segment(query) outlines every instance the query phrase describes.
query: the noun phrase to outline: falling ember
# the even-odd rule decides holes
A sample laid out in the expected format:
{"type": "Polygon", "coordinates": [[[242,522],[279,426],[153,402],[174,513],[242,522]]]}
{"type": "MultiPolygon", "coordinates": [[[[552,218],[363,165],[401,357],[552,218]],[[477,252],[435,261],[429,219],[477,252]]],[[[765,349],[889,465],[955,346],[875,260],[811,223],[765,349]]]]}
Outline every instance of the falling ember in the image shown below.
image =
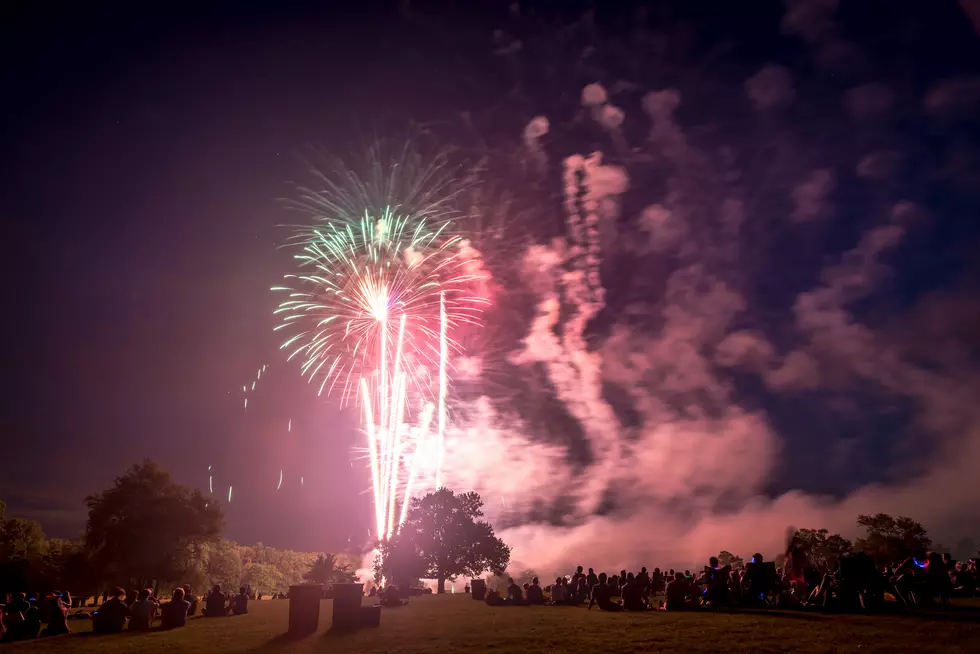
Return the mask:
{"type": "Polygon", "coordinates": [[[247,411],[248,398],[246,397],[244,401],[244,409],[247,411]]]}
{"type": "Polygon", "coordinates": [[[253,381],[251,386],[251,390],[253,391],[255,390],[256,382],[257,381],[253,381]]]}
{"type": "Polygon", "coordinates": [[[287,428],[287,432],[291,432],[291,419],[289,419],[287,428]]]}
{"type": "Polygon", "coordinates": [[[232,486],[229,486],[228,497],[228,502],[230,503],[232,500],[232,486]]]}
{"type": "Polygon", "coordinates": [[[304,484],[304,479],[301,475],[301,486],[305,485],[304,484]]]}
{"type": "Polygon", "coordinates": [[[213,476],[209,475],[209,493],[213,494],[213,476]]]}
{"type": "Polygon", "coordinates": [[[279,481],[277,487],[277,491],[280,489],[283,481],[283,472],[281,468],[279,481]]]}

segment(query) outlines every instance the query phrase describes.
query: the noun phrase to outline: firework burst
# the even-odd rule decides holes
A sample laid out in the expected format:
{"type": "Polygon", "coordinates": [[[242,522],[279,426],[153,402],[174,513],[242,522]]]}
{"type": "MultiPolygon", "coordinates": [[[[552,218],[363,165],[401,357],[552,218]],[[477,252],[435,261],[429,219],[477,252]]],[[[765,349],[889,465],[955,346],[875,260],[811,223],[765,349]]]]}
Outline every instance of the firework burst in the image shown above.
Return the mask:
{"type": "Polygon", "coordinates": [[[447,177],[445,159],[424,167],[409,149],[400,158],[384,167],[375,152],[366,178],[347,171],[330,175],[314,170],[322,190],[301,189],[296,207],[312,215],[313,225],[299,228],[294,241],[299,272],[286,275],[284,285],[272,289],[287,295],[276,311],[282,322],[275,328],[289,334],[282,346],[290,360],[300,360],[302,374],[322,392],[338,394],[343,402],[360,399],[372,476],[377,537],[387,538],[402,520],[427,444],[431,424],[436,426],[436,481],[441,482],[441,451],[447,421],[448,357],[460,348],[450,335],[463,324],[477,324],[486,299],[479,292],[486,277],[478,255],[468,241],[455,232],[451,179],[447,177]]]}

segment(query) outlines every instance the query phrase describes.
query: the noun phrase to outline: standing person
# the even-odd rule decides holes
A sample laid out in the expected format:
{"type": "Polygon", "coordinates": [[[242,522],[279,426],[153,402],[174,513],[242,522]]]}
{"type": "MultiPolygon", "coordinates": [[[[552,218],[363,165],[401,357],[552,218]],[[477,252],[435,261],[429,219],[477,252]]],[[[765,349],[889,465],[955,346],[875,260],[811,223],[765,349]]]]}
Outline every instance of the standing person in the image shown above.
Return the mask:
{"type": "Polygon", "coordinates": [[[587,586],[590,592],[593,587],[598,584],[598,578],[593,568],[590,567],[588,570],[587,579],[587,586]]]}

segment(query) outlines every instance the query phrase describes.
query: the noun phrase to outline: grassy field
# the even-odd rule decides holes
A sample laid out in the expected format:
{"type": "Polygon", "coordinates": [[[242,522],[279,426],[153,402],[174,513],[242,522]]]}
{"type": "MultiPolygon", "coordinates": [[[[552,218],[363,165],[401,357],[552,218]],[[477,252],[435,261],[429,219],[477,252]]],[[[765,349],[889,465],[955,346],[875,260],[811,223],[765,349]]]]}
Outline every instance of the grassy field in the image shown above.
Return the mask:
{"type": "Polygon", "coordinates": [[[252,603],[250,615],[211,619],[192,617],[185,628],[173,631],[108,635],[91,635],[89,621],[69,621],[75,634],[3,646],[4,652],[98,652],[105,654],[132,652],[315,652],[460,652],[477,650],[600,651],[633,652],[665,651],[708,652],[980,652],[980,606],[959,606],[946,615],[912,615],[854,616],[796,612],[607,614],[581,607],[524,607],[490,608],[463,595],[413,597],[409,606],[383,610],[381,627],[346,635],[329,634],[331,601],[322,601],[319,632],[296,642],[283,635],[287,627],[288,601],[267,601],[252,603]]]}

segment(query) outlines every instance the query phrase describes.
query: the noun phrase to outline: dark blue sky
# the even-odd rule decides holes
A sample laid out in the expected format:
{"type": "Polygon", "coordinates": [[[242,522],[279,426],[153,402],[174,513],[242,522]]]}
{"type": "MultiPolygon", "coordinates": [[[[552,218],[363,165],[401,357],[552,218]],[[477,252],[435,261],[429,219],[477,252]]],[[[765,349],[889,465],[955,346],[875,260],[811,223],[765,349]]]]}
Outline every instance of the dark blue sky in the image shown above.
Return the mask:
{"type": "MultiPolygon", "coordinates": [[[[227,512],[229,537],[303,549],[328,549],[363,540],[368,522],[367,475],[349,463],[357,433],[351,416],[315,394],[281,358],[272,332],[275,298],[267,291],[289,267],[288,255],[276,247],[286,237],[281,199],[302,169],[295,154],[314,141],[340,154],[392,124],[444,123],[470,110],[485,137],[516,143],[527,120],[538,113],[561,114],[590,80],[590,67],[542,62],[512,94],[512,69],[493,52],[493,28],[510,20],[506,11],[426,8],[405,16],[394,1],[339,10],[285,2],[258,8],[249,3],[209,3],[209,10],[153,9],[110,3],[97,10],[71,10],[20,3],[3,22],[2,214],[8,303],[3,328],[0,493],[12,513],[36,517],[52,535],[71,536],[83,529],[83,496],[103,488],[128,465],[147,456],[161,462],[181,482],[206,488],[209,465],[214,467],[216,491],[236,490],[227,512]],[[244,412],[240,392],[264,363],[272,366],[244,412]],[[275,493],[280,468],[287,474],[283,490],[275,493]]],[[[976,121],[933,124],[915,111],[901,112],[888,125],[854,128],[839,118],[840,93],[857,80],[816,69],[804,46],[780,31],[784,3],[764,1],[750,10],[727,3],[668,3],[643,20],[670,27],[672,52],[658,60],[678,63],[653,74],[655,84],[679,86],[686,96],[678,117],[694,135],[703,127],[737,148],[759,212],[784,210],[767,199],[819,162],[836,162],[882,143],[902,146],[909,165],[898,184],[938,219],[895,256],[903,262],[879,296],[853,309],[877,327],[908,308],[927,289],[960,283],[976,250],[976,190],[953,176],[977,174],[976,121]],[[784,126],[775,118],[762,127],[710,101],[713,93],[729,93],[768,61],[778,61],[797,77],[798,110],[784,126]],[[792,153],[783,169],[768,165],[786,150],[792,153]],[[945,179],[939,172],[966,160],[945,179]]],[[[841,492],[891,475],[888,435],[908,423],[911,407],[887,399],[830,419],[819,393],[772,400],[749,378],[734,380],[747,406],[762,407],[788,443],[769,489],[841,492]],[[833,469],[807,466],[826,452],[826,432],[844,431],[860,455],[833,469]]],[[[937,2],[926,10],[907,3],[847,2],[837,17],[848,38],[862,47],[873,77],[894,87],[898,105],[915,104],[938,79],[978,72],[976,33],[955,2],[937,2]]],[[[880,200],[841,180],[834,228],[801,236],[760,227],[753,244],[769,264],[764,272],[748,261],[731,276],[752,278],[752,319],[782,351],[793,341],[766,317],[786,314],[796,294],[818,282],[822,265],[855,245],[880,200]]],[[[626,35],[639,19],[633,9],[602,7],[596,28],[626,35]]],[[[534,26],[560,23],[579,12],[568,7],[534,26]]],[[[617,56],[644,68],[644,53],[617,56]]],[[[604,269],[607,281],[633,274],[604,269]]]]}

